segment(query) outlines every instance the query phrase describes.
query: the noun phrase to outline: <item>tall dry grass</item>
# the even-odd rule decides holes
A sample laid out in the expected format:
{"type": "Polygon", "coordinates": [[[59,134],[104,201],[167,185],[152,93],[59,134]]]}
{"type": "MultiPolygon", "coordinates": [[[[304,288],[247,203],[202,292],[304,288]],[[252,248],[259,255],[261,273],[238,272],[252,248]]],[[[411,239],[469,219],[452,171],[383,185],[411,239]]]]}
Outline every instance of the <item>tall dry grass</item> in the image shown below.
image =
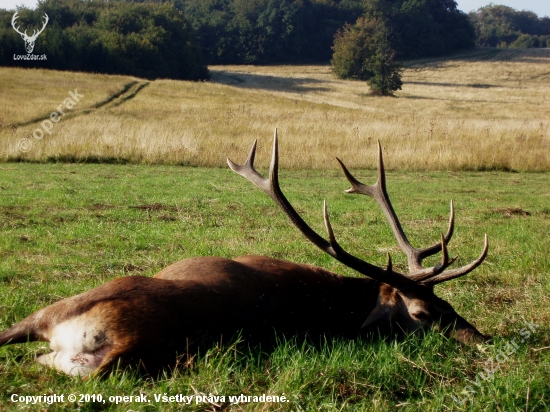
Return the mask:
{"type": "Polygon", "coordinates": [[[403,90],[396,93],[396,97],[373,97],[364,83],[336,80],[331,74],[329,66],[235,66],[211,67],[215,82],[205,83],[159,80],[147,84],[141,80],[125,77],[0,68],[0,116],[4,121],[0,136],[0,152],[4,160],[124,161],[154,163],[173,163],[203,166],[224,166],[226,157],[241,161],[253,139],[260,138],[260,162],[265,163],[274,127],[280,132],[282,168],[324,168],[337,166],[333,159],[337,154],[352,168],[373,167],[375,157],[375,140],[380,139],[386,148],[389,168],[428,170],[478,170],[491,169],[545,171],[550,170],[550,50],[490,50],[471,51],[448,59],[419,60],[406,63],[403,90]],[[41,126],[39,121],[18,127],[8,127],[41,118],[56,108],[74,87],[85,96],[69,117],[63,119],[40,142],[32,138],[32,131],[41,126]],[[18,148],[18,141],[28,136],[33,146],[24,154],[18,148]],[[137,83],[124,92],[124,86],[132,82],[137,83]]]}

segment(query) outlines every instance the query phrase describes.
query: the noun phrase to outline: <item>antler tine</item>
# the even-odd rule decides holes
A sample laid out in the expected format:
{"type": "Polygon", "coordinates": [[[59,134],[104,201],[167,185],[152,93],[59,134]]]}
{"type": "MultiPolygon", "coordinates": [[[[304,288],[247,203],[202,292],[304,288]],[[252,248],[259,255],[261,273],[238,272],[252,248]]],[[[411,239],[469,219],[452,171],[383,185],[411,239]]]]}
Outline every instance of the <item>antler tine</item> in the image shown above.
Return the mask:
{"type": "Polygon", "coordinates": [[[237,165],[227,158],[228,165],[231,169],[254,184],[271,197],[273,201],[277,204],[297,228],[316,246],[345,265],[368,277],[398,287],[413,287],[416,283],[402,274],[392,271],[388,271],[364,261],[343,250],[336,240],[330,222],[325,201],[323,211],[325,223],[330,241],[323,238],[309,226],[305,222],[288,201],[280,189],[278,178],[278,148],[277,129],[275,129],[272,156],[269,174],[270,178],[266,179],[255,170],[253,165],[256,148],[256,141],[253,145],[247,160],[244,165],[237,165]]]}
{"type": "Polygon", "coordinates": [[[329,238],[329,243],[332,245],[337,243],[329,218],[327,207],[326,198],[323,202],[323,214],[325,225],[329,238]]]}
{"type": "Polygon", "coordinates": [[[243,165],[238,165],[233,162],[229,159],[227,159],[228,166],[234,171],[245,178],[250,181],[258,187],[263,191],[269,194],[270,187],[269,184],[269,180],[265,178],[256,171],[254,167],[254,163],[257,145],[257,140],[255,140],[249,152],[247,159],[243,165]]]}
{"type": "Polygon", "coordinates": [[[16,20],[19,18],[18,11],[16,11],[12,18],[12,26],[15,31],[22,36],[29,39],[34,40],[43,32],[46,26],[49,21],[49,17],[46,12],[45,14],[44,12],[44,22],[42,28],[39,30],[35,29],[33,30],[33,34],[30,36],[27,35],[27,31],[26,29],[23,33],[19,30],[19,26],[16,27],[16,20]]]}
{"type": "MultiPolygon", "coordinates": [[[[336,255],[330,255],[341,261],[336,254],[341,256],[348,255],[352,257],[354,256],[347,254],[337,241],[333,231],[332,226],[330,222],[326,200],[323,200],[323,215],[326,229],[328,234],[330,246],[336,255]]],[[[385,272],[393,273],[391,263],[391,259],[388,253],[388,265],[385,272]]],[[[381,268],[374,266],[376,269],[381,270],[381,268]]],[[[390,283],[386,278],[385,281],[386,283],[390,283]]],[[[367,276],[373,277],[373,276],[368,275],[367,276]]],[[[402,277],[403,275],[398,274],[402,277]]]]}
{"type": "Polygon", "coordinates": [[[488,237],[485,233],[484,240],[484,247],[482,252],[478,258],[473,261],[469,264],[457,269],[448,270],[432,277],[427,278],[419,283],[431,286],[457,278],[463,276],[467,274],[479,266],[483,262],[487,255],[489,246],[488,241],[488,237]]]}
{"type": "Polygon", "coordinates": [[[445,237],[441,234],[441,241],[440,245],[442,252],[442,256],[441,261],[436,264],[434,267],[424,268],[409,275],[408,277],[416,282],[421,282],[427,279],[433,278],[441,273],[455,261],[457,257],[450,259],[449,257],[445,237]]]}
{"type": "MultiPolygon", "coordinates": [[[[426,269],[422,267],[421,262],[427,257],[435,254],[443,249],[443,241],[425,249],[418,249],[413,247],[408,240],[390,201],[386,188],[385,170],[384,167],[382,149],[380,142],[378,140],[378,178],[375,184],[371,186],[363,184],[354,177],[349,171],[343,162],[338,157],[337,159],[341,166],[346,177],[353,187],[345,191],[348,193],[366,195],[375,199],[382,209],[403,252],[406,254],[410,273],[423,277],[428,275],[433,276],[440,273],[449,263],[440,262],[436,267],[426,269]]],[[[451,239],[454,229],[454,207],[451,201],[451,210],[448,230],[444,237],[444,243],[447,244],[451,239]]]]}
{"type": "MultiPolygon", "coordinates": [[[[437,243],[430,247],[422,249],[415,249],[418,253],[418,258],[420,262],[427,257],[434,255],[442,250],[442,243],[437,243]]],[[[447,233],[443,237],[447,245],[451,239],[454,232],[454,223],[455,213],[454,204],[451,199],[450,206],[450,213],[448,226],[447,233]]]]}

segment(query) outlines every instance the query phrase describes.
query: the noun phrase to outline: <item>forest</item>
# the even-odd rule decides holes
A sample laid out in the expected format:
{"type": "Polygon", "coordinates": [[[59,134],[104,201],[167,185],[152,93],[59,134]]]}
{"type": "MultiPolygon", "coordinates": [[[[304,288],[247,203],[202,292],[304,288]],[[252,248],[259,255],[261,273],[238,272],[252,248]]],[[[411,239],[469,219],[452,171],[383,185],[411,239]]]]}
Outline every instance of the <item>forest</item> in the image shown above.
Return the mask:
{"type": "Polygon", "coordinates": [[[46,56],[48,60],[17,60],[13,57],[25,53],[24,43],[19,35],[12,27],[13,12],[0,10],[0,66],[37,67],[64,70],[133,75],[146,78],[167,78],[193,80],[207,79],[209,75],[195,32],[190,23],[173,5],[166,3],[105,2],[96,0],[45,0],[40,3],[36,10],[19,9],[15,25],[22,32],[32,33],[41,28],[46,14],[48,18],[47,26],[37,39],[33,54],[46,56]]]}
{"type": "Polygon", "coordinates": [[[212,64],[266,64],[327,62],[331,59],[336,33],[346,25],[364,18],[383,22],[390,34],[388,39],[396,53],[396,59],[416,58],[443,55],[476,46],[507,47],[548,47],[550,40],[550,21],[548,17],[540,18],[532,12],[519,11],[503,6],[490,5],[468,15],[458,9],[455,0],[146,0],[41,0],[35,10],[19,9],[15,23],[13,11],[0,9],[0,66],[46,67],[51,69],[134,75],[146,78],[164,78],[202,80],[209,79],[207,65],[212,64]],[[45,29],[36,40],[35,55],[46,55],[46,60],[23,60],[26,45],[12,26],[18,27],[20,32],[38,30],[44,22],[46,14],[49,20],[45,29]]]}
{"type": "Polygon", "coordinates": [[[476,45],[483,47],[506,47],[519,48],[550,47],[550,17],[546,16],[540,18],[534,13],[526,10],[518,11],[510,7],[492,4],[482,8],[468,14],[476,32],[476,45]]]}

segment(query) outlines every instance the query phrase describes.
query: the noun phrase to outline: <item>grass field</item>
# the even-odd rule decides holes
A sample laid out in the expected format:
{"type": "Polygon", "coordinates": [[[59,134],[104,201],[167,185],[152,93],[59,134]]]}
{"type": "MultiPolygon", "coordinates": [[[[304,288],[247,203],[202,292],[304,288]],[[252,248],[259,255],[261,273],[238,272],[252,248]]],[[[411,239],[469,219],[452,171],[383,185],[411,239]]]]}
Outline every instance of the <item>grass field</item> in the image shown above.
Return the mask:
{"type": "Polygon", "coordinates": [[[274,126],[280,130],[281,187],[312,228],[324,234],[321,206],[326,197],[337,238],[347,250],[377,265],[384,265],[389,251],[398,270],[406,270],[406,262],[379,207],[370,199],[343,194],[349,185],[331,157],[339,155],[362,182],[375,181],[376,138],[383,141],[388,172],[388,192],[413,246],[432,244],[446,228],[449,202],[453,198],[456,208],[456,232],[449,246],[451,256],[459,255],[457,266],[472,260],[481,252],[484,232],[489,235],[490,253],[483,265],[467,276],[438,286],[436,292],[482,332],[494,336],[494,343],[467,348],[434,332],[422,339],[412,336],[401,342],[375,339],[336,339],[313,344],[298,337],[269,349],[228,342],[197,357],[190,367],[158,379],[138,377],[132,371],[118,372],[101,381],[70,378],[34,363],[34,356],[48,349],[44,342],[0,347],[0,410],[150,411],[205,410],[250,411],[547,411],[550,407],[550,284],[549,97],[549,51],[480,50],[444,60],[406,62],[405,85],[395,98],[370,97],[364,84],[333,80],[326,66],[288,67],[213,67],[214,83],[140,80],[126,77],[0,68],[0,151],[4,162],[0,166],[0,331],[47,304],[89,289],[119,276],[153,275],[169,264],[186,257],[212,255],[230,257],[255,253],[315,265],[349,276],[357,275],[309,244],[264,194],[225,167],[225,157],[241,163],[254,139],[259,138],[258,168],[265,173],[274,126]],[[288,402],[226,404],[222,400],[186,405],[154,398],[162,395],[285,396],[288,402]],[[101,394],[106,403],[78,397],[76,402],[24,404],[10,401],[13,394],[28,396],[56,394],[101,394]],[[38,141],[31,134],[76,89],[83,97],[38,141]],[[140,395],[148,396],[149,403],[109,401],[109,396],[140,395]],[[527,322],[538,325],[513,351],[509,343],[521,341],[527,322]]]}
{"type": "MultiPolygon", "coordinates": [[[[48,347],[43,343],[19,345],[0,348],[0,397],[4,410],[20,410],[21,404],[9,402],[11,394],[34,395],[60,393],[101,394],[105,397],[144,393],[152,399],[151,405],[129,404],[66,403],[52,405],[49,410],[177,410],[177,404],[154,402],[154,394],[273,395],[287,395],[289,404],[241,404],[228,410],[479,410],[546,410],[550,404],[549,309],[549,225],[548,193],[539,192],[547,182],[547,174],[488,172],[393,172],[388,175],[389,191],[398,214],[415,245],[431,244],[446,227],[448,200],[454,198],[457,208],[457,231],[450,246],[452,254],[459,254],[459,264],[471,260],[480,252],[484,231],[490,236],[490,254],[485,263],[470,276],[438,286],[438,293],[482,332],[495,336],[495,344],[476,348],[466,348],[435,333],[422,340],[413,337],[401,343],[363,340],[332,340],[319,347],[290,340],[269,352],[242,346],[218,348],[199,358],[191,369],[156,381],[119,373],[103,381],[68,378],[31,362],[34,355],[48,347]],[[501,364],[491,381],[482,382],[462,408],[452,398],[467,399],[461,391],[484,372],[485,364],[513,339],[518,339],[524,320],[540,325],[534,334],[501,364]]],[[[318,265],[353,277],[353,272],[323,254],[303,239],[265,195],[228,170],[166,166],[62,164],[7,164],[0,169],[2,229],[0,239],[0,328],[4,329],[38,308],[120,276],[140,274],[150,276],[172,262],[188,256],[211,255],[231,257],[244,254],[261,254],[318,265]]],[[[321,201],[326,196],[337,235],[346,249],[382,266],[389,250],[400,270],[406,264],[378,207],[371,201],[342,193],[348,184],[338,171],[284,171],[281,185],[312,227],[322,232],[321,201]]],[[[357,177],[372,182],[375,172],[363,170],[357,177]]],[[[190,405],[189,410],[210,410],[208,404],[190,405]]],[[[44,410],[44,404],[30,406],[29,410],[44,410]]]]}
{"type": "Polygon", "coordinates": [[[517,51],[489,49],[469,52],[446,60],[424,60],[407,62],[403,77],[405,85],[394,97],[370,97],[366,83],[335,80],[327,66],[212,67],[214,83],[198,83],[162,80],[151,82],[125,77],[0,68],[0,109],[3,125],[0,135],[0,156],[6,160],[52,160],[156,163],[219,167],[225,165],[225,156],[235,156],[251,139],[268,137],[276,126],[286,143],[282,157],[284,167],[303,169],[337,167],[332,157],[336,153],[345,157],[350,167],[364,168],[373,164],[373,157],[365,158],[363,154],[377,139],[381,139],[389,155],[388,167],[403,170],[503,170],[550,171],[550,71],[550,51],[543,49],[517,51]],[[41,124],[75,89],[84,96],[66,113],[57,124],[50,123],[51,135],[41,129],[41,124]],[[301,151],[300,157],[289,155],[301,151]]]}

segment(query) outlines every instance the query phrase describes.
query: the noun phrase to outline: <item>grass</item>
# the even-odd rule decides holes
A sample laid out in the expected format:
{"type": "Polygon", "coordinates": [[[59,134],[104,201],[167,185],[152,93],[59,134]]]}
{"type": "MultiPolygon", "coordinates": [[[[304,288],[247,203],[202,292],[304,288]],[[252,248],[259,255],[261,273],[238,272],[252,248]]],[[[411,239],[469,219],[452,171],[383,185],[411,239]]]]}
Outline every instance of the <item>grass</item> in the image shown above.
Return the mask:
{"type": "Polygon", "coordinates": [[[257,163],[264,172],[274,127],[280,130],[282,188],[306,220],[322,234],[321,200],[326,197],[337,237],[347,250],[377,265],[384,265],[389,251],[399,271],[407,267],[383,215],[371,200],[342,194],[348,186],[332,157],[338,154],[365,184],[374,180],[375,140],[383,140],[388,170],[388,191],[413,246],[432,244],[446,228],[449,199],[455,200],[458,226],[450,246],[450,255],[459,255],[457,266],[480,254],[484,232],[489,234],[490,250],[486,262],[472,274],[437,287],[437,293],[482,332],[494,336],[494,344],[465,348],[433,331],[423,339],[412,336],[401,342],[363,338],[311,342],[299,337],[283,340],[273,349],[249,347],[246,342],[227,342],[199,355],[187,368],[154,380],[123,370],[99,381],[70,378],[32,362],[35,355],[48,349],[42,342],[0,348],[0,410],[101,411],[208,410],[255,411],[393,411],[458,410],[543,411],[549,409],[550,349],[549,323],[550,221],[548,174],[550,167],[549,50],[507,50],[483,49],[446,58],[405,62],[404,88],[391,98],[370,97],[366,84],[334,80],[328,66],[212,67],[213,84],[162,80],[147,82],[136,78],[38,70],[0,68],[0,244],[0,329],[5,329],[37,309],[120,276],[153,275],[172,262],[191,256],[260,254],[315,265],[352,277],[351,271],[310,245],[287,221],[266,196],[225,168],[225,157],[241,162],[254,139],[260,138],[257,163]],[[188,405],[161,401],[162,395],[285,396],[288,402],[226,404],[228,399],[188,405]],[[106,402],[16,403],[10,402],[11,395],[71,394],[101,394],[106,402]],[[40,141],[31,135],[76,90],[84,95],[40,141]],[[540,326],[512,351],[509,342],[523,340],[526,321],[540,326]],[[117,404],[111,397],[142,394],[152,402],[122,401],[117,404]],[[496,372],[485,382],[488,366],[496,372]]]}
{"type": "MultiPolygon", "coordinates": [[[[473,259],[481,251],[483,232],[489,234],[490,252],[486,262],[469,276],[438,286],[437,293],[482,332],[495,336],[495,344],[474,348],[464,347],[433,332],[424,339],[409,337],[403,342],[362,339],[306,342],[299,338],[284,340],[273,350],[228,343],[201,354],[188,368],[154,380],[142,378],[129,371],[116,373],[103,380],[84,381],[67,377],[33,362],[33,357],[48,346],[38,343],[0,347],[0,401],[3,410],[21,410],[25,405],[10,402],[11,395],[76,394],[101,394],[106,402],[69,402],[29,405],[27,410],[141,411],[168,410],[213,411],[212,403],[183,405],[155,400],[155,395],[197,395],[236,396],[285,395],[289,403],[244,403],[228,406],[220,400],[212,401],[231,411],[337,411],[514,410],[547,411],[550,402],[549,309],[549,193],[543,189],[548,181],[547,173],[461,172],[389,172],[388,189],[395,208],[414,246],[431,244],[446,227],[449,199],[456,201],[457,229],[450,247],[451,255],[459,254],[459,265],[473,259]],[[526,320],[541,326],[507,358],[498,355],[513,338],[517,341],[526,320]],[[109,396],[144,395],[152,402],[113,402],[109,396]],[[493,378],[485,382],[480,378],[491,359],[495,362],[501,358],[493,378]],[[463,391],[469,384],[474,390],[469,397],[463,391]],[[461,407],[452,397],[466,401],[461,407]]],[[[351,276],[355,274],[319,251],[302,238],[264,194],[227,169],[137,165],[8,163],[0,167],[0,330],[8,327],[28,314],[63,297],[82,292],[115,277],[140,274],[150,276],[172,262],[189,256],[212,255],[232,257],[244,254],[262,254],[316,265],[351,276]]],[[[322,233],[321,200],[326,197],[337,236],[346,249],[380,266],[389,250],[399,270],[407,265],[379,208],[370,199],[342,194],[348,186],[340,172],[331,170],[281,170],[281,184],[288,197],[310,224],[322,233]]],[[[375,180],[374,171],[354,171],[366,184],[375,180]]],[[[267,143],[256,160],[262,171],[267,163],[267,143]]],[[[242,160],[247,149],[241,146],[236,162],[242,160]]]]}
{"type": "Polygon", "coordinates": [[[0,112],[3,119],[0,129],[0,158],[4,160],[169,164],[214,167],[224,167],[225,157],[235,157],[255,138],[266,139],[276,126],[285,144],[282,150],[282,167],[297,169],[317,169],[336,168],[334,153],[344,157],[350,167],[364,168],[374,164],[374,152],[366,151],[378,138],[386,145],[389,169],[410,170],[489,170],[550,171],[550,103],[549,51],[545,49],[507,50],[479,49],[444,59],[428,59],[405,62],[403,90],[396,93],[396,97],[372,97],[365,83],[335,80],[328,66],[224,66],[211,68],[215,83],[203,83],[161,80],[149,83],[130,77],[5,68],[0,68],[0,112]],[[75,88],[85,96],[39,141],[32,134],[75,88]]]}

